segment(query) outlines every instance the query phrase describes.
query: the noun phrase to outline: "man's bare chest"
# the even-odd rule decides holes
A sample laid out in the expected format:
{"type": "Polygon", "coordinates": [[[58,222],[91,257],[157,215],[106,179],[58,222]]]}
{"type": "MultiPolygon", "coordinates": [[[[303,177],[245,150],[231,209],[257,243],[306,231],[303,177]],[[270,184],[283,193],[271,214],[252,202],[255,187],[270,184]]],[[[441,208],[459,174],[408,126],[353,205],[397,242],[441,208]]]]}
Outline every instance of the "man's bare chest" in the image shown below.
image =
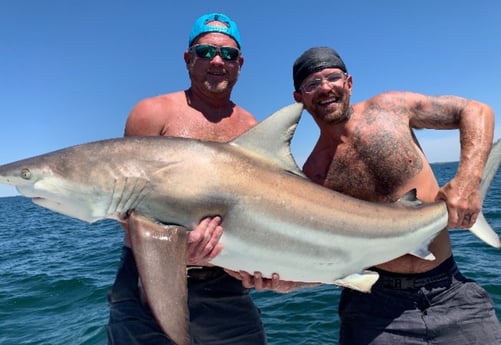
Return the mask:
{"type": "Polygon", "coordinates": [[[418,153],[412,148],[408,149],[404,148],[397,149],[391,146],[386,148],[375,145],[359,145],[340,145],[327,156],[323,158],[324,166],[322,179],[323,185],[329,188],[349,195],[367,200],[392,200],[399,188],[410,179],[418,174],[422,167],[422,162],[418,153]]]}
{"type": "Polygon", "coordinates": [[[165,135],[184,137],[189,138],[193,138],[206,141],[221,142],[227,142],[233,140],[247,130],[248,128],[237,122],[231,121],[223,121],[215,123],[208,121],[202,121],[198,119],[193,119],[182,122],[179,121],[169,127],[169,132],[165,135]]]}

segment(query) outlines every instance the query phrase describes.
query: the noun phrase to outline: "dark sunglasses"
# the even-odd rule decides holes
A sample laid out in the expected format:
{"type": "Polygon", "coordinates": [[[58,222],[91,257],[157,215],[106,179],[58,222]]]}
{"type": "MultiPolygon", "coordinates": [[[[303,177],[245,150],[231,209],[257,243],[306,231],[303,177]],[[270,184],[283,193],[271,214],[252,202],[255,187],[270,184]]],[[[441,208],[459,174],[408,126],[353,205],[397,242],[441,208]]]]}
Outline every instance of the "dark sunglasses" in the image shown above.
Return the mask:
{"type": "Polygon", "coordinates": [[[198,44],[190,47],[190,51],[194,51],[199,58],[208,59],[213,59],[218,53],[223,60],[232,61],[236,60],[240,55],[240,50],[236,48],[232,47],[219,47],[211,45],[205,44],[198,44]]]}

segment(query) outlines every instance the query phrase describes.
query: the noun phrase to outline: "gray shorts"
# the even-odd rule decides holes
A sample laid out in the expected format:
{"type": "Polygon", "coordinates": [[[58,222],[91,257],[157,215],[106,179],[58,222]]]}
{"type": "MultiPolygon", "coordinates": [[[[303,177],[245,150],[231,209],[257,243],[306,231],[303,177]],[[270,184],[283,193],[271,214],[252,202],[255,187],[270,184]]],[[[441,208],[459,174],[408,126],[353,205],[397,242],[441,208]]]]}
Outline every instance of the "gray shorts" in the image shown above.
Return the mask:
{"type": "Polygon", "coordinates": [[[473,281],[465,278],[458,270],[453,258],[451,257],[432,271],[423,274],[411,275],[401,275],[380,271],[380,278],[369,294],[362,293],[348,289],[342,291],[339,312],[341,322],[340,345],[393,345],[409,344],[460,345],[501,345],[501,325],[496,316],[493,303],[486,291],[473,281]]]}
{"type": "MultiPolygon", "coordinates": [[[[259,311],[252,301],[248,289],[243,288],[241,282],[229,276],[221,269],[210,269],[205,271],[194,272],[188,280],[188,286],[190,318],[190,332],[192,339],[192,344],[217,345],[231,345],[238,344],[261,345],[266,344],[266,338],[259,311]]],[[[138,273],[131,249],[124,247],[122,254],[121,263],[113,286],[108,295],[110,312],[109,321],[107,327],[108,345],[168,345],[172,344],[159,328],[149,308],[140,301],[138,286],[138,273]]]]}

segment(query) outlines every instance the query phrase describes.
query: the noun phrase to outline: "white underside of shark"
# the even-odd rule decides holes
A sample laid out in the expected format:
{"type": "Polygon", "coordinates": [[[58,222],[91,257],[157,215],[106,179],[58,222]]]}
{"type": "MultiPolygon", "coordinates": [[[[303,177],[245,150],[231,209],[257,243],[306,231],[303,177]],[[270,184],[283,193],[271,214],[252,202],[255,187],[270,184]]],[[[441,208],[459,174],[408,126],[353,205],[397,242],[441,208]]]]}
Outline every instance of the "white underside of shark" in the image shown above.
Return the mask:
{"type": "MultiPolygon", "coordinates": [[[[266,278],[277,272],[283,280],[336,284],[368,293],[379,275],[366,269],[409,253],[432,261],[433,256],[427,249],[429,242],[446,227],[448,217],[445,202],[419,203],[412,191],[399,202],[392,204],[371,203],[346,196],[315,184],[304,177],[292,157],[289,145],[303,107],[296,104],[284,108],[238,138],[227,144],[172,137],[129,137],[102,141],[75,146],[32,158],[0,166],[0,183],[15,185],[19,192],[43,207],[88,222],[94,222],[106,218],[118,219],[133,209],[144,224],[142,231],[132,234],[132,245],[148,300],[157,319],[167,334],[178,344],[187,344],[185,257],[186,229],[192,229],[203,217],[221,215],[224,233],[221,239],[223,250],[211,263],[236,271],[261,272],[266,278]],[[157,223],[177,226],[164,227],[157,223]]],[[[484,197],[501,160],[501,145],[499,141],[493,146],[485,171],[482,192],[484,197]]],[[[472,231],[484,241],[497,248],[501,247],[499,237],[480,215],[472,231]]]]}

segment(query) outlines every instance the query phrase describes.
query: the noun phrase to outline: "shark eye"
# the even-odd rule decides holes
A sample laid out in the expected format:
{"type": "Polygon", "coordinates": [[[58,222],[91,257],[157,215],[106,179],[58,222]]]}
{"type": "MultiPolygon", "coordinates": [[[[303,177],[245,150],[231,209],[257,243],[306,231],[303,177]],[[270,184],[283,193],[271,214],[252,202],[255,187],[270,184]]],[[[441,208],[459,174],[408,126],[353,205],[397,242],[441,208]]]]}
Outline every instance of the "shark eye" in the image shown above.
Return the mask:
{"type": "Polygon", "coordinates": [[[27,168],[25,168],[21,170],[21,176],[22,178],[27,180],[31,178],[31,173],[29,169],[27,168]]]}

